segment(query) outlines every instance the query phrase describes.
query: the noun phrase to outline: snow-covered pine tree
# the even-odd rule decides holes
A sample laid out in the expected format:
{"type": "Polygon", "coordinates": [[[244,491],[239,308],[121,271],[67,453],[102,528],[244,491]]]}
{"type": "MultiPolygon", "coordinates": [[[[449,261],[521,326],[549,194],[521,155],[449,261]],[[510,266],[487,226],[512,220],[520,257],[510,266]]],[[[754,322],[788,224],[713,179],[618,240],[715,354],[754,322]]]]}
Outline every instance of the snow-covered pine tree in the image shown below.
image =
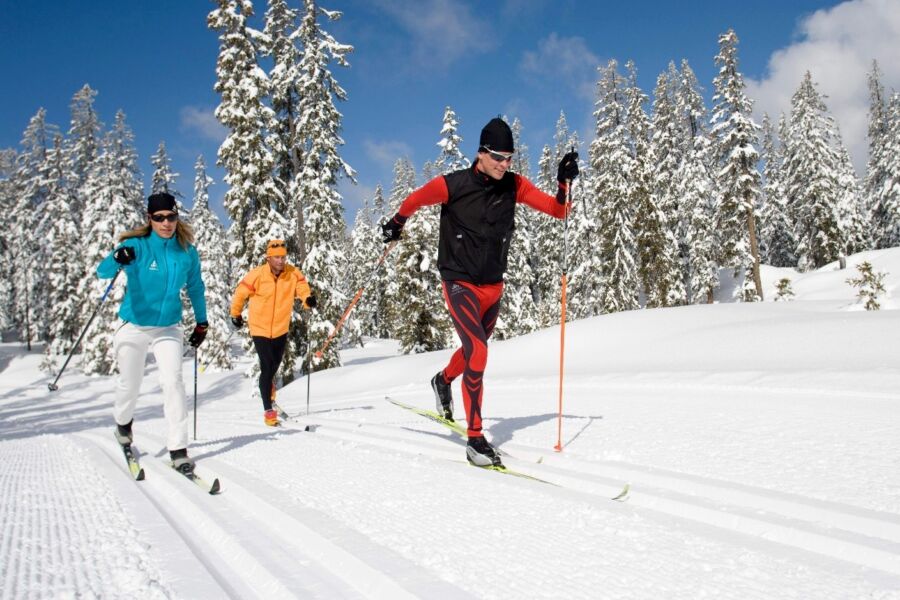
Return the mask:
{"type": "Polygon", "coordinates": [[[649,185],[648,193],[642,193],[635,217],[636,238],[638,251],[639,274],[645,295],[645,306],[649,308],[680,305],[687,301],[676,233],[678,222],[680,198],[673,193],[673,178],[682,159],[674,94],[674,89],[678,81],[678,72],[670,61],[669,70],[659,75],[654,93],[653,114],[650,130],[649,144],[645,145],[646,150],[647,178],[649,185]]]}
{"type": "Polygon", "coordinates": [[[298,261],[303,263],[306,247],[303,231],[302,198],[297,197],[298,182],[297,175],[300,170],[300,147],[296,144],[297,118],[301,101],[299,86],[302,76],[300,65],[303,56],[297,32],[299,10],[288,7],[287,0],[268,0],[260,48],[262,55],[271,59],[272,66],[268,74],[270,83],[269,94],[274,115],[274,122],[269,140],[275,163],[275,181],[283,201],[278,210],[290,220],[291,226],[287,241],[298,261]]]}
{"type": "Polygon", "coordinates": [[[785,147],[785,184],[788,200],[788,209],[798,243],[798,268],[802,271],[818,268],[838,258],[844,247],[843,233],[840,228],[838,209],[840,194],[837,178],[839,157],[835,149],[835,133],[833,119],[829,116],[823,99],[812,80],[811,74],[807,71],[798,89],[792,97],[791,117],[785,147]]]}
{"type": "MultiPolygon", "coordinates": [[[[363,336],[378,336],[381,323],[380,308],[384,301],[383,295],[385,282],[383,278],[384,270],[380,268],[373,272],[372,265],[386,249],[380,240],[380,230],[377,218],[373,219],[373,211],[367,202],[358,210],[348,241],[348,254],[349,258],[347,279],[349,283],[348,289],[355,293],[361,288],[365,288],[346,327],[347,332],[352,344],[363,345],[363,336]]],[[[382,191],[380,185],[376,189],[375,197],[380,198],[382,191]]]]}
{"type": "Polygon", "coordinates": [[[165,142],[161,141],[156,152],[151,158],[151,163],[154,167],[154,171],[152,177],[150,194],[162,192],[168,193],[175,197],[178,212],[186,217],[189,213],[185,210],[182,202],[183,194],[176,188],[175,183],[180,174],[172,172],[171,160],[167,152],[165,142]]]}
{"type": "Polygon", "coordinates": [[[12,248],[14,268],[11,281],[15,298],[14,320],[21,340],[25,342],[30,352],[32,342],[46,339],[47,327],[45,278],[38,276],[34,264],[50,264],[46,247],[36,234],[48,195],[48,152],[58,130],[55,126],[46,122],[46,112],[42,107],[30,120],[21,139],[14,178],[17,200],[11,214],[19,235],[12,238],[12,248]]]}
{"type": "Polygon", "coordinates": [[[682,277],[688,303],[712,301],[713,290],[718,286],[718,271],[715,259],[716,243],[712,220],[715,214],[715,190],[714,179],[710,167],[712,159],[712,144],[709,131],[708,114],[704,101],[701,87],[687,60],[682,60],[678,83],[675,87],[675,109],[681,158],[672,185],[679,200],[676,233],[682,265],[682,277]]]}
{"type": "Polygon", "coordinates": [[[81,330],[81,307],[78,301],[78,286],[84,272],[80,250],[83,240],[74,218],[73,205],[75,201],[75,193],[71,186],[73,178],[68,170],[69,166],[64,153],[62,135],[55,135],[53,146],[48,154],[47,198],[37,233],[47,251],[46,295],[44,301],[47,307],[48,343],[45,349],[45,358],[41,366],[45,370],[56,371],[56,358],[70,351],[81,330]]]}
{"type": "Polygon", "coordinates": [[[459,147],[463,139],[457,133],[459,123],[455,113],[450,106],[446,106],[444,111],[442,128],[440,134],[440,139],[437,144],[440,149],[438,157],[434,164],[436,174],[446,174],[461,169],[470,167],[471,163],[459,147]]]}
{"type": "Polygon", "coordinates": [[[598,244],[602,267],[603,288],[601,302],[601,312],[608,313],[636,309],[638,305],[636,259],[636,245],[633,226],[634,212],[630,202],[633,197],[633,187],[638,168],[632,149],[632,143],[626,119],[628,98],[625,79],[618,73],[618,62],[612,58],[605,67],[601,67],[595,106],[596,134],[590,149],[591,166],[595,175],[590,197],[599,203],[600,238],[598,244]]]}
{"type": "Polygon", "coordinates": [[[703,135],[695,137],[695,145],[684,157],[673,181],[674,191],[680,199],[682,206],[682,217],[685,221],[684,226],[684,239],[688,278],[686,287],[689,301],[694,304],[713,302],[714,292],[719,285],[717,255],[717,242],[714,229],[716,209],[716,186],[715,179],[709,168],[709,157],[710,149],[709,140],[703,135]]]}
{"type": "Polygon", "coordinates": [[[232,221],[230,232],[230,253],[234,260],[233,266],[242,274],[257,264],[260,257],[264,255],[267,241],[273,238],[284,238],[288,230],[288,221],[276,210],[281,197],[273,178],[274,158],[267,143],[267,137],[274,124],[274,112],[264,102],[269,90],[269,80],[257,63],[257,40],[262,39],[262,33],[247,26],[247,19],[254,14],[250,0],[217,0],[217,8],[208,15],[208,26],[219,32],[220,46],[216,70],[217,78],[214,88],[222,97],[214,115],[229,131],[218,151],[217,163],[226,169],[225,182],[229,185],[224,198],[225,209],[232,221]]]}
{"type": "MultiPolygon", "coordinates": [[[[337,188],[337,179],[343,175],[353,180],[355,172],[340,156],[339,149],[344,143],[340,135],[342,117],[334,102],[346,100],[347,95],[330,71],[330,63],[349,67],[346,57],[353,50],[352,46],[338,43],[318,22],[320,15],[333,22],[340,18],[342,13],[318,8],[314,0],[305,0],[297,36],[303,50],[297,89],[301,102],[294,139],[295,146],[300,152],[298,183],[292,202],[302,199],[303,231],[306,247],[303,269],[318,299],[317,308],[309,314],[307,337],[312,348],[318,351],[337,324],[349,300],[344,274],[347,260],[343,208],[337,188]]],[[[326,368],[340,364],[337,343],[331,345],[314,367],[326,368]]],[[[295,342],[299,337],[293,334],[290,339],[295,342]]],[[[288,373],[286,364],[282,372],[288,373]]]]}
{"type": "MultiPolygon", "coordinates": [[[[383,312],[383,322],[389,338],[399,339],[399,331],[401,324],[403,307],[400,297],[401,291],[398,281],[397,273],[398,265],[398,253],[396,248],[384,262],[383,269],[385,280],[383,312]]],[[[385,217],[389,218],[396,213],[403,200],[415,189],[416,176],[414,167],[408,158],[403,157],[396,160],[394,164],[392,182],[386,205],[385,217]]],[[[401,246],[406,241],[401,240],[401,246]]]]}
{"type": "Polygon", "coordinates": [[[885,185],[889,179],[890,163],[897,158],[890,156],[888,148],[890,144],[890,118],[889,101],[886,97],[884,87],[881,81],[881,71],[877,62],[873,60],[872,68],[867,77],[870,101],[868,115],[868,138],[869,150],[864,195],[870,206],[873,247],[878,248],[890,247],[888,230],[892,219],[890,208],[890,194],[885,194],[891,187],[885,185]]]}
{"type": "Polygon", "coordinates": [[[720,239],[720,266],[731,267],[738,273],[742,270],[744,275],[742,296],[744,301],[755,301],[764,299],[759,269],[760,263],[756,222],[761,185],[761,177],[757,167],[759,157],[756,149],[758,125],[752,120],[752,101],[746,96],[743,76],[738,69],[737,49],[738,39],[734,31],[730,29],[719,37],[719,53],[714,59],[720,70],[714,79],[715,94],[713,98],[712,133],[715,140],[716,156],[715,164],[720,195],[716,226],[720,239]]]}
{"type": "MultiPolygon", "coordinates": [[[[762,126],[762,159],[765,165],[763,173],[765,203],[761,211],[760,244],[763,261],[767,264],[778,267],[792,267],[797,265],[795,250],[797,245],[787,208],[787,197],[783,179],[784,159],[781,145],[776,144],[776,135],[768,114],[764,114],[762,126]]],[[[780,128],[784,128],[784,116],[782,115],[780,128]]]]}
{"type": "MultiPolygon", "coordinates": [[[[515,213],[515,226],[508,256],[508,266],[504,279],[504,289],[500,312],[492,336],[497,339],[505,339],[534,331],[538,326],[536,305],[534,299],[533,245],[532,228],[537,213],[527,208],[518,207],[515,213]]],[[[521,122],[516,117],[511,126],[515,148],[515,152],[510,168],[513,172],[530,179],[528,149],[522,140],[521,132],[522,128],[521,122]]]]}
{"type": "MultiPolygon", "coordinates": [[[[0,149],[0,205],[10,211],[14,208],[16,200],[16,194],[14,177],[17,154],[13,148],[0,149]]],[[[18,233],[15,229],[13,219],[2,219],[0,223],[0,280],[7,282],[12,281],[15,268],[12,252],[13,244],[18,233]]],[[[2,285],[0,289],[0,332],[5,332],[13,328],[13,319],[15,296],[12,285],[2,285]]]]}
{"type": "Polygon", "coordinates": [[[875,179],[881,183],[873,190],[870,202],[872,207],[871,212],[878,238],[876,247],[881,248],[900,246],[900,92],[894,92],[891,97],[886,110],[886,133],[881,140],[882,146],[878,153],[878,160],[875,179]]]}
{"type": "MultiPolygon", "coordinates": [[[[120,234],[141,225],[146,220],[140,172],[138,166],[133,134],[125,121],[125,115],[120,109],[115,116],[114,125],[104,138],[101,153],[94,162],[83,187],[85,197],[92,199],[84,211],[82,221],[85,227],[85,245],[84,260],[91,275],[82,280],[78,295],[82,306],[81,321],[85,323],[97,305],[109,281],[98,280],[93,273],[97,266],[116,245],[120,234]]],[[[114,325],[119,303],[124,293],[124,286],[120,282],[100,306],[96,319],[83,341],[82,368],[86,374],[110,375],[116,366],[113,345],[114,325]]]]}
{"type": "MultiPolygon", "coordinates": [[[[532,256],[532,270],[534,274],[534,284],[532,288],[532,294],[535,300],[539,327],[548,327],[560,322],[560,284],[562,245],[560,241],[564,232],[557,220],[538,213],[529,214],[533,249],[532,256]]],[[[554,153],[549,145],[544,145],[538,163],[538,175],[534,183],[543,192],[555,195],[558,185],[556,179],[558,161],[554,162],[554,153]]]]}
{"type": "Polygon", "coordinates": [[[224,251],[227,246],[225,230],[219,219],[210,208],[208,190],[213,181],[207,174],[204,157],[199,155],[195,164],[193,205],[189,215],[195,238],[195,244],[200,260],[202,277],[206,287],[207,316],[210,327],[201,350],[201,360],[212,369],[232,369],[231,355],[225,344],[232,330],[229,314],[230,310],[230,302],[236,283],[232,278],[232,272],[229,255],[224,251]]]}
{"type": "Polygon", "coordinates": [[[842,141],[839,129],[836,129],[838,162],[837,169],[837,183],[840,196],[838,200],[838,209],[840,228],[843,233],[844,242],[843,255],[850,255],[872,248],[869,214],[863,198],[862,184],[857,176],[851,161],[849,153],[842,141]]]}
{"type": "MultiPolygon", "coordinates": [[[[394,265],[393,280],[388,289],[395,337],[400,341],[400,348],[403,353],[418,353],[447,348],[451,335],[451,326],[444,306],[441,281],[436,262],[437,255],[436,248],[439,235],[439,206],[427,206],[421,208],[407,221],[400,244],[394,251],[394,265]]],[[[397,205],[416,188],[414,169],[407,159],[401,159],[395,166],[395,177],[391,192],[391,205],[397,205]]]]}
{"type": "MultiPolygon", "coordinates": [[[[69,172],[73,175],[72,188],[76,194],[77,200],[72,209],[77,223],[80,219],[82,211],[90,204],[90,198],[86,198],[82,192],[82,188],[95,161],[100,151],[102,126],[93,104],[98,93],[86,84],[73,96],[70,106],[71,115],[70,120],[70,127],[66,137],[65,149],[69,172]]],[[[85,264],[86,269],[93,269],[85,264]]],[[[86,271],[85,276],[90,275],[86,271]]]]}

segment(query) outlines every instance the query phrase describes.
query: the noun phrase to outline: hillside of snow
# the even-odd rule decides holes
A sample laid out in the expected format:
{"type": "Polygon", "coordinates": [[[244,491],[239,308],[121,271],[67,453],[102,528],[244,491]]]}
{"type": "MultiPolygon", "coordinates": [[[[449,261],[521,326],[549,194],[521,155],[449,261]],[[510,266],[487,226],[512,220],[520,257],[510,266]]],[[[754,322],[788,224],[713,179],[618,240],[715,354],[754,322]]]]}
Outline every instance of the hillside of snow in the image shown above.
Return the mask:
{"type": "MultiPolygon", "coordinates": [[[[198,375],[197,434],[190,447],[200,476],[221,480],[223,492],[212,497],[167,467],[160,391],[151,360],[135,418],[135,447],[148,477],[134,482],[112,434],[112,378],[85,378],[74,368],[60,379],[58,392],[48,393],[49,376],[38,369],[42,356],[13,343],[0,345],[0,598],[208,598],[860,598],[900,598],[900,248],[849,256],[846,270],[832,264],[812,273],[763,267],[766,303],[730,303],[735,287],[725,283],[716,304],[621,313],[567,323],[560,452],[554,452],[559,423],[559,327],[490,345],[483,410],[487,436],[506,453],[505,464],[542,482],[467,466],[462,441],[446,428],[387,402],[385,395],[428,410],[435,403],[428,383],[453,350],[399,357],[393,340],[375,340],[343,351],[344,366],[304,377],[278,391],[278,402],[293,417],[280,428],[267,428],[245,373],[254,356],[243,356],[236,371],[198,375]],[[864,311],[847,282],[862,259],[886,274],[882,311],[864,311]],[[772,303],[776,281],[789,276],[796,299],[772,303]]],[[[189,401],[193,407],[193,360],[189,354],[183,366],[189,401]]]]}

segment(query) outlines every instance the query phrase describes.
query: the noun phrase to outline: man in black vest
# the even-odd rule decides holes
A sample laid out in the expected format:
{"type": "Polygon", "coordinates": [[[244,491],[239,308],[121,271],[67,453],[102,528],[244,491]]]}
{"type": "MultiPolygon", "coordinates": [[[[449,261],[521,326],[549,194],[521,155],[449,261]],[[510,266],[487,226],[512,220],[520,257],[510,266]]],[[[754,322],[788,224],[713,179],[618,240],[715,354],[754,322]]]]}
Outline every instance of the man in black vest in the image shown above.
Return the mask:
{"type": "Polygon", "coordinates": [[[499,455],[482,434],[482,380],[487,358],[487,341],[493,330],[499,311],[508,254],[513,233],[516,204],[521,203],[557,218],[565,217],[571,206],[567,202],[568,186],[578,174],[577,153],[571,152],[563,157],[558,168],[558,188],[555,198],[540,191],[527,179],[508,170],[514,153],[513,135],[508,125],[500,118],[493,118],[481,132],[476,162],[472,167],[436,177],[407,197],[393,217],[381,227],[385,244],[400,239],[402,229],[409,217],[421,206],[441,204],[440,232],[438,258],[445,299],[454,325],[463,345],[452,356],[448,365],[432,378],[438,412],[449,420],[453,420],[450,382],[463,374],[462,392],[468,427],[467,459],[478,466],[502,466],[499,455]]]}

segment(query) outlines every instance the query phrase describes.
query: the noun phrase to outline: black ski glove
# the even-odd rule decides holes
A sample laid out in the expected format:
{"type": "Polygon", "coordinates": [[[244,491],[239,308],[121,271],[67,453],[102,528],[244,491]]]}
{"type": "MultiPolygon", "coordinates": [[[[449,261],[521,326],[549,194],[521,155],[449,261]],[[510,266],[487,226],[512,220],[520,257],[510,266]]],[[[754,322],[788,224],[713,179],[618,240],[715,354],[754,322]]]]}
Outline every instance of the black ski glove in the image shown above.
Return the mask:
{"type": "Polygon", "coordinates": [[[310,294],[305,300],[305,303],[307,307],[311,308],[311,309],[316,307],[317,305],[317,300],[315,295],[310,294]]]}
{"type": "Polygon", "coordinates": [[[386,244],[400,239],[402,230],[405,224],[407,218],[397,214],[394,217],[382,225],[382,241],[386,244]]]}
{"type": "Polygon", "coordinates": [[[578,160],[578,153],[573,151],[564,155],[558,166],[558,170],[557,179],[559,183],[565,183],[573,180],[579,175],[578,160]]]}
{"type": "Polygon", "coordinates": [[[202,323],[197,323],[194,328],[189,338],[188,342],[191,347],[198,348],[203,343],[208,329],[208,325],[207,321],[202,323]]]}
{"type": "Polygon", "coordinates": [[[136,255],[134,248],[125,246],[121,247],[116,249],[113,255],[114,260],[121,265],[125,266],[135,261],[136,255]]]}
{"type": "Polygon", "coordinates": [[[235,329],[241,329],[243,326],[244,322],[241,314],[237,316],[231,317],[231,322],[235,329]]]}

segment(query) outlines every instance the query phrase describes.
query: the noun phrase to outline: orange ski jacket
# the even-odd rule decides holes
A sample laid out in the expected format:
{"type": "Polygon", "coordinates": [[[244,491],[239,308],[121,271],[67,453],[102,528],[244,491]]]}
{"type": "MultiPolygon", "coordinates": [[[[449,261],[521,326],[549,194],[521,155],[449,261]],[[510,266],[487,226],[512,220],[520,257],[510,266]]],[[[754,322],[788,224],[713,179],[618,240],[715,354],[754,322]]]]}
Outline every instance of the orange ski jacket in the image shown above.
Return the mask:
{"type": "Polygon", "coordinates": [[[311,289],[303,273],[297,268],[288,264],[276,279],[267,263],[253,269],[242,279],[234,293],[230,313],[233,318],[240,315],[249,297],[249,315],[248,319],[251,336],[275,338],[288,332],[295,299],[303,300],[303,308],[307,309],[305,301],[311,294],[311,289]]]}

